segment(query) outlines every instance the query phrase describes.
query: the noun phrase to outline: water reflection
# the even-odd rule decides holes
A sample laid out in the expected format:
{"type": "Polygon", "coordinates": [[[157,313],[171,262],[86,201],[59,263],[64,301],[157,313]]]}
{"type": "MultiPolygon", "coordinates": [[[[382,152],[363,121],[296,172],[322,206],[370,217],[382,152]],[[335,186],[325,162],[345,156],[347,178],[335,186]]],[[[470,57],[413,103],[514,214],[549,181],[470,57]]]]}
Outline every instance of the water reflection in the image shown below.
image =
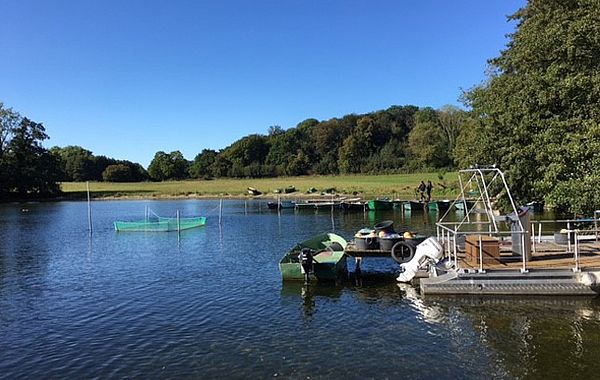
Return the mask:
{"type": "Polygon", "coordinates": [[[340,299],[342,292],[342,286],[334,283],[321,282],[317,282],[309,284],[305,284],[300,281],[287,281],[282,283],[280,295],[283,304],[301,304],[302,308],[302,317],[307,321],[311,320],[317,307],[317,301],[319,298],[332,299],[340,299]]]}
{"type": "Polygon", "coordinates": [[[600,341],[600,298],[576,297],[565,298],[555,297],[542,298],[538,297],[461,297],[457,296],[433,297],[429,296],[421,301],[426,308],[435,308],[448,317],[456,313],[470,322],[469,330],[477,333],[479,341],[492,349],[496,353],[508,372],[515,377],[533,378],[564,376],[571,378],[592,374],[600,368],[597,360],[600,350],[597,342],[600,341]]]}
{"type": "Polygon", "coordinates": [[[597,358],[600,353],[600,298],[485,297],[464,297],[456,296],[434,297],[421,297],[417,288],[404,284],[395,284],[385,280],[371,278],[360,286],[348,282],[340,285],[318,283],[308,286],[298,283],[283,283],[281,291],[282,303],[293,303],[299,307],[304,321],[311,321],[318,312],[320,306],[328,300],[348,296],[364,305],[374,305],[403,314],[414,315],[417,320],[432,326],[432,350],[437,342],[449,341],[454,350],[461,352],[461,361],[468,357],[473,360],[473,366],[480,366],[485,363],[492,378],[520,378],[565,377],[570,378],[589,375],[600,369],[597,358]]]}
{"type": "Polygon", "coordinates": [[[0,205],[0,345],[2,352],[0,370],[5,378],[102,377],[136,377],[269,378],[277,375],[286,378],[432,378],[597,377],[595,360],[600,352],[600,307],[596,299],[509,299],[506,303],[494,298],[422,298],[413,287],[398,286],[394,278],[397,267],[390,259],[368,259],[363,262],[363,277],[336,283],[282,283],[277,264],[282,255],[297,242],[330,229],[349,239],[359,229],[391,218],[398,230],[405,226],[418,233],[435,233],[435,213],[403,213],[400,209],[373,213],[270,212],[258,201],[223,201],[223,224],[219,224],[219,201],[93,202],[94,232],[90,240],[87,230],[86,202],[69,202],[28,205],[24,216],[19,205],[0,205]],[[141,216],[146,204],[159,214],[207,215],[206,228],[182,231],[179,247],[176,234],[118,234],[113,230],[113,220],[141,216]]]}

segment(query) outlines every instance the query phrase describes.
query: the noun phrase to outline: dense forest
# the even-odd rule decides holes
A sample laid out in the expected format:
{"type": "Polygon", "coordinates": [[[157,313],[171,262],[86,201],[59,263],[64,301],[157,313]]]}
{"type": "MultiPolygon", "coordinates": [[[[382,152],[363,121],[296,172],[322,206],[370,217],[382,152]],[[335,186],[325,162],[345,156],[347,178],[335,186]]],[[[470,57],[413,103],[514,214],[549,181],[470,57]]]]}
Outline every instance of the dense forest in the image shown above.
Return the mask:
{"type": "Polygon", "coordinates": [[[385,110],[361,115],[353,114],[324,121],[308,119],[291,128],[285,130],[278,126],[270,126],[266,135],[255,134],[244,137],[221,151],[204,149],[189,164],[179,151],[169,153],[157,152],[148,169],[151,179],[158,180],[191,178],[292,176],[312,174],[367,173],[386,173],[445,168],[454,166],[454,144],[467,117],[467,113],[455,107],[448,106],[438,110],[408,106],[393,106],[385,110]]]}
{"type": "Polygon", "coordinates": [[[0,103],[0,194],[54,194],[58,189],[56,181],[132,181],[186,179],[206,179],[222,177],[258,177],[353,173],[387,173],[449,169],[476,164],[496,164],[505,170],[515,195],[521,200],[544,200],[563,211],[588,212],[600,206],[600,98],[600,16],[598,0],[530,0],[527,5],[508,18],[517,25],[504,51],[490,61],[486,81],[461,94],[466,111],[449,105],[436,110],[429,107],[397,106],[361,115],[352,114],[323,121],[308,119],[289,129],[271,125],[266,134],[247,135],[220,151],[204,149],[190,162],[178,151],[156,153],[147,171],[140,164],[99,156],[79,146],[57,147],[46,150],[40,143],[47,138],[43,125],[23,117],[0,103]]]}

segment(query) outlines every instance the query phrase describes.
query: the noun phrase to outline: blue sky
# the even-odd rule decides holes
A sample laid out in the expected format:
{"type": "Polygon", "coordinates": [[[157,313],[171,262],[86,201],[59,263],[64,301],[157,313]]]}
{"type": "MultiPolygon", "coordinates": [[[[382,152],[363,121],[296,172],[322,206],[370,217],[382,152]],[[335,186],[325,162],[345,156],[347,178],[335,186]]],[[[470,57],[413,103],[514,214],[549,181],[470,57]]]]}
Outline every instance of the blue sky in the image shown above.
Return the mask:
{"type": "Polygon", "coordinates": [[[204,148],[222,149],[246,134],[265,133],[270,125],[279,125],[286,129],[308,118],[327,119],[351,113],[365,113],[395,105],[440,106],[457,104],[461,91],[485,80],[486,61],[506,46],[506,37],[515,27],[505,17],[524,5],[526,0],[410,1],[255,0],[251,1],[138,0],[66,1],[3,0],[0,4],[0,101],[24,115],[44,124],[51,138],[45,146],[80,145],[96,154],[139,162],[147,166],[157,151],[180,150],[190,160],[204,148]]]}

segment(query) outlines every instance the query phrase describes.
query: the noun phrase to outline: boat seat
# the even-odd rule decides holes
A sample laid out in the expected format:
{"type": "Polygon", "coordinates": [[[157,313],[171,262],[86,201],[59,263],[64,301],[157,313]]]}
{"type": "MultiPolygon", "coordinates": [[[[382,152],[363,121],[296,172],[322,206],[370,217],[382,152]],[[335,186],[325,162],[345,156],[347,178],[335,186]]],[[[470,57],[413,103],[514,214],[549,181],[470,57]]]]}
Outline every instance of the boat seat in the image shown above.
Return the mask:
{"type": "Polygon", "coordinates": [[[341,244],[337,242],[333,242],[333,243],[329,245],[327,249],[329,250],[338,251],[343,251],[344,249],[344,248],[341,244]]]}

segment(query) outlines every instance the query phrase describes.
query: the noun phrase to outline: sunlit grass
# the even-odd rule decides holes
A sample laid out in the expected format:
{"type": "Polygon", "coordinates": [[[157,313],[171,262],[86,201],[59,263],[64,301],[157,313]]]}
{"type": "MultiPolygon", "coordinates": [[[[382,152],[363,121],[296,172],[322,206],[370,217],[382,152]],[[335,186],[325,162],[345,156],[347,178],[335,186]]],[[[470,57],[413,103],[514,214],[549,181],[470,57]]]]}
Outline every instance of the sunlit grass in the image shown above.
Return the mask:
{"type": "MultiPolygon", "coordinates": [[[[274,190],[294,186],[298,192],[281,196],[295,197],[306,195],[309,188],[315,188],[319,191],[312,195],[317,195],[324,190],[334,188],[337,194],[360,196],[364,198],[385,197],[405,199],[415,199],[415,190],[421,180],[426,181],[431,180],[434,186],[432,194],[434,198],[444,198],[454,195],[456,190],[456,173],[446,173],[442,176],[437,173],[419,173],[416,174],[366,175],[310,176],[269,178],[259,179],[228,179],[127,183],[114,183],[96,182],[90,183],[90,191],[94,197],[142,197],[146,198],[179,197],[242,197],[248,195],[247,188],[252,187],[257,189],[267,196],[279,196],[274,190]]],[[[60,184],[65,195],[80,196],[86,191],[86,183],[67,182],[60,184]]]]}

